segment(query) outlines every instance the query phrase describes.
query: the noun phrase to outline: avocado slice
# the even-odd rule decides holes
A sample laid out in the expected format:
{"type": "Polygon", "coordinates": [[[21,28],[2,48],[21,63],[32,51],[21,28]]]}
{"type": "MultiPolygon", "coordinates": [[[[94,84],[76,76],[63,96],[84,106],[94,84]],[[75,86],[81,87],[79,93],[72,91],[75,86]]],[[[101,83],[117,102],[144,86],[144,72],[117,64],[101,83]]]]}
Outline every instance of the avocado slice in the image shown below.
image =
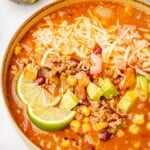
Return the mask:
{"type": "Polygon", "coordinates": [[[108,99],[112,98],[113,96],[117,96],[118,94],[118,92],[116,88],[109,78],[105,78],[107,79],[104,79],[101,87],[102,90],[105,98],[108,99]]]}
{"type": "Polygon", "coordinates": [[[100,100],[100,98],[103,94],[102,90],[101,89],[101,88],[94,84],[95,83],[90,82],[87,87],[87,93],[90,99],[96,101],[100,100]]]}
{"type": "Polygon", "coordinates": [[[72,110],[79,102],[80,101],[71,90],[68,89],[66,93],[63,95],[60,106],[66,110],[72,110]]]}

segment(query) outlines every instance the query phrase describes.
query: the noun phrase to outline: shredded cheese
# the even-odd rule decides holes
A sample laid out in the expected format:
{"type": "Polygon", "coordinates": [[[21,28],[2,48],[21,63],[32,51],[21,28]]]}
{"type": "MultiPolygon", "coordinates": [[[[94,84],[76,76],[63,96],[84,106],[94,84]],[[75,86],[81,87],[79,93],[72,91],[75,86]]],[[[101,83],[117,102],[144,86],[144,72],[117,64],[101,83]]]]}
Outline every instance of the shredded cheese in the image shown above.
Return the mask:
{"type": "MultiPolygon", "coordinates": [[[[50,49],[52,52],[69,55],[69,54],[76,53],[81,59],[81,61],[88,58],[89,59],[93,49],[96,43],[100,45],[103,49],[102,54],[102,59],[103,63],[116,64],[116,56],[123,60],[127,63],[131,56],[136,55],[139,59],[143,59],[143,61],[148,61],[145,65],[150,70],[148,58],[150,58],[150,52],[149,48],[150,44],[147,39],[142,39],[140,34],[136,26],[132,25],[124,24],[126,25],[120,25],[118,19],[116,25],[113,26],[107,29],[103,27],[101,22],[93,13],[90,8],[88,11],[89,16],[82,16],[75,18],[74,23],[69,24],[67,20],[62,21],[62,23],[56,25],[51,19],[50,17],[45,17],[45,20],[48,26],[44,28],[40,28],[33,33],[34,40],[37,46],[43,46],[47,49],[50,49]]],[[[148,74],[142,70],[141,66],[138,66],[138,62],[137,65],[132,67],[137,68],[137,72],[144,74],[148,74]]],[[[43,56],[42,63],[43,63],[47,56],[47,51],[43,56]]],[[[139,31],[147,32],[147,29],[140,28],[139,31]]]]}

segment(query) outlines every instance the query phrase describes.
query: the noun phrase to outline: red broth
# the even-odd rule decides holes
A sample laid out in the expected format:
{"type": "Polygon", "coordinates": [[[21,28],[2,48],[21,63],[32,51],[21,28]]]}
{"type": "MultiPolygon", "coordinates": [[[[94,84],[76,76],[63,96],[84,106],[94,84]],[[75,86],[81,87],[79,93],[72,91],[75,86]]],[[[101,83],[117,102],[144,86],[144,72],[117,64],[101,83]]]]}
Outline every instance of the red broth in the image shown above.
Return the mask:
{"type": "MultiPolygon", "coordinates": [[[[134,50],[138,43],[142,42],[146,43],[142,49],[147,49],[142,53],[146,53],[147,57],[150,57],[146,52],[150,52],[150,42],[149,44],[150,36],[150,16],[144,13],[127,6],[127,7],[117,4],[109,2],[92,2],[88,3],[77,4],[62,8],[50,14],[41,20],[31,29],[26,33],[21,41],[16,46],[8,68],[7,81],[7,90],[8,106],[15,121],[24,134],[36,145],[41,149],[46,150],[50,149],[61,150],[65,149],[72,150],[79,150],[83,149],[88,150],[119,150],[120,148],[123,150],[132,150],[136,149],[141,150],[150,150],[150,113],[149,109],[150,105],[149,89],[147,98],[143,101],[139,95],[135,102],[127,113],[118,112],[117,104],[126,92],[135,88],[136,84],[136,77],[144,75],[137,71],[136,68],[140,68],[145,73],[146,71],[146,78],[150,78],[150,72],[146,70],[150,69],[150,64],[146,69],[141,67],[146,59],[145,65],[149,58],[142,59],[145,57],[141,55],[141,59],[136,53],[132,60],[131,57],[133,51],[131,50],[129,54],[129,59],[124,60],[128,46],[132,45],[134,50]],[[44,87],[46,90],[55,96],[57,96],[59,92],[54,86],[60,87],[63,79],[64,90],[69,89],[75,93],[78,98],[82,100],[78,105],[73,108],[77,113],[74,119],[80,123],[80,127],[75,130],[71,128],[71,123],[63,129],[58,131],[44,131],[33,124],[29,118],[26,111],[26,107],[19,99],[16,92],[16,84],[19,72],[29,63],[34,63],[35,60],[40,67],[39,74],[43,76],[43,69],[48,69],[40,66],[38,61],[42,59],[43,55],[36,52],[39,38],[35,33],[40,30],[49,28],[48,20],[49,21],[53,22],[53,31],[62,27],[58,26],[65,20],[67,23],[64,27],[70,26],[76,23],[80,16],[86,17],[83,20],[90,17],[91,12],[101,23],[102,29],[112,36],[112,42],[110,36],[108,47],[115,42],[114,36],[118,37],[122,36],[123,32],[133,32],[124,37],[122,37],[121,42],[114,48],[119,50],[113,54],[115,56],[110,56],[109,60],[105,62],[103,56],[106,51],[106,47],[105,43],[101,44],[94,42],[99,45],[99,50],[94,50],[95,44],[91,49],[89,48],[84,54],[88,57],[85,59],[74,53],[68,54],[69,60],[74,62],[75,66],[71,66],[73,70],[64,68],[61,71],[57,70],[49,79],[48,87],[44,87]],[[100,99],[96,104],[87,95],[86,90],[87,86],[85,83],[90,81],[96,85],[98,85],[100,79],[105,79],[109,78],[117,89],[119,93],[119,95],[108,100],[103,96],[100,99]],[[102,59],[102,71],[94,73],[90,70],[92,65],[90,58],[91,54],[92,53],[102,59]],[[71,83],[73,86],[66,82],[68,76],[75,77],[78,72],[85,72],[81,76],[81,81],[79,76],[77,83],[71,83]],[[84,68],[76,69],[76,67],[83,59],[87,64],[86,69],[84,68]],[[99,120],[104,123],[102,128],[96,130],[94,126],[99,120]],[[142,116],[142,121],[139,123],[133,121],[135,116],[142,116]],[[85,106],[90,112],[90,114],[82,113],[82,106],[85,106]],[[114,65],[121,72],[115,74],[114,65]],[[111,62],[116,58],[118,57],[116,64],[111,62]],[[129,28],[129,31],[123,30],[123,28],[129,28]],[[137,36],[133,35],[136,31],[137,36]],[[61,76],[63,72],[65,76],[61,76]],[[129,37],[130,35],[130,39],[126,39],[129,37]]],[[[61,65],[62,61],[54,57],[55,61],[52,58],[51,62],[54,62],[55,66],[53,69],[48,68],[49,74],[52,74],[52,70],[61,65]]],[[[44,47],[45,51],[53,46],[49,43],[44,45],[42,40],[40,47],[44,47]]],[[[81,39],[76,40],[85,46],[86,44],[83,37],[83,43],[81,39]]],[[[143,51],[140,48],[139,51],[143,51]]]]}

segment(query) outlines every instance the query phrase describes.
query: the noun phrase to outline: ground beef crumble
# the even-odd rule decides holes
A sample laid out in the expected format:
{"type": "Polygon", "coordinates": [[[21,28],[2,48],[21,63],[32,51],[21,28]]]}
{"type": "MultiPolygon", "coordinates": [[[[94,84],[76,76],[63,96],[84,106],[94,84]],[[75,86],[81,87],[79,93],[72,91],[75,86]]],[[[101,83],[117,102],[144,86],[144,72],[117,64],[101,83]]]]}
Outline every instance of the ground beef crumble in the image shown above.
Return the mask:
{"type": "Polygon", "coordinates": [[[116,110],[115,106],[117,102],[118,101],[113,99],[111,100],[103,100],[99,102],[91,101],[90,110],[91,110],[91,114],[90,119],[93,126],[98,122],[108,122],[108,126],[107,128],[110,132],[114,132],[115,133],[119,127],[120,128],[121,128],[125,120],[126,116],[120,112],[117,111],[119,110],[116,110]]]}

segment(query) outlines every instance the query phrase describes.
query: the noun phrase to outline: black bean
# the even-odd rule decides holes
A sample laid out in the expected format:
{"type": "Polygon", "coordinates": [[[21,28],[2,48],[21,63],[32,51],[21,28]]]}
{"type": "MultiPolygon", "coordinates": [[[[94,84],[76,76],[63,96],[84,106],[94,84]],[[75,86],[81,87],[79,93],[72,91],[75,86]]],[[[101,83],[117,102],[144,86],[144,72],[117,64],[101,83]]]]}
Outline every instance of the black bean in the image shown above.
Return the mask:
{"type": "Polygon", "coordinates": [[[106,130],[104,131],[103,132],[99,134],[99,139],[103,141],[106,141],[110,139],[111,137],[112,139],[113,134],[106,130]]]}
{"type": "Polygon", "coordinates": [[[101,54],[102,52],[102,48],[97,44],[96,44],[93,50],[94,53],[97,54],[101,54]]]}
{"type": "Polygon", "coordinates": [[[41,76],[37,77],[37,79],[33,82],[38,83],[38,85],[44,84],[46,79],[44,76],[41,76]]]}
{"type": "Polygon", "coordinates": [[[89,77],[90,81],[93,81],[93,76],[94,75],[90,74],[90,70],[86,70],[85,72],[88,77],[89,77]]]}
{"type": "Polygon", "coordinates": [[[85,150],[95,150],[95,147],[94,146],[90,146],[85,150]]]}
{"type": "Polygon", "coordinates": [[[88,99],[86,98],[82,100],[82,104],[86,106],[90,106],[90,103],[88,99]]]}

